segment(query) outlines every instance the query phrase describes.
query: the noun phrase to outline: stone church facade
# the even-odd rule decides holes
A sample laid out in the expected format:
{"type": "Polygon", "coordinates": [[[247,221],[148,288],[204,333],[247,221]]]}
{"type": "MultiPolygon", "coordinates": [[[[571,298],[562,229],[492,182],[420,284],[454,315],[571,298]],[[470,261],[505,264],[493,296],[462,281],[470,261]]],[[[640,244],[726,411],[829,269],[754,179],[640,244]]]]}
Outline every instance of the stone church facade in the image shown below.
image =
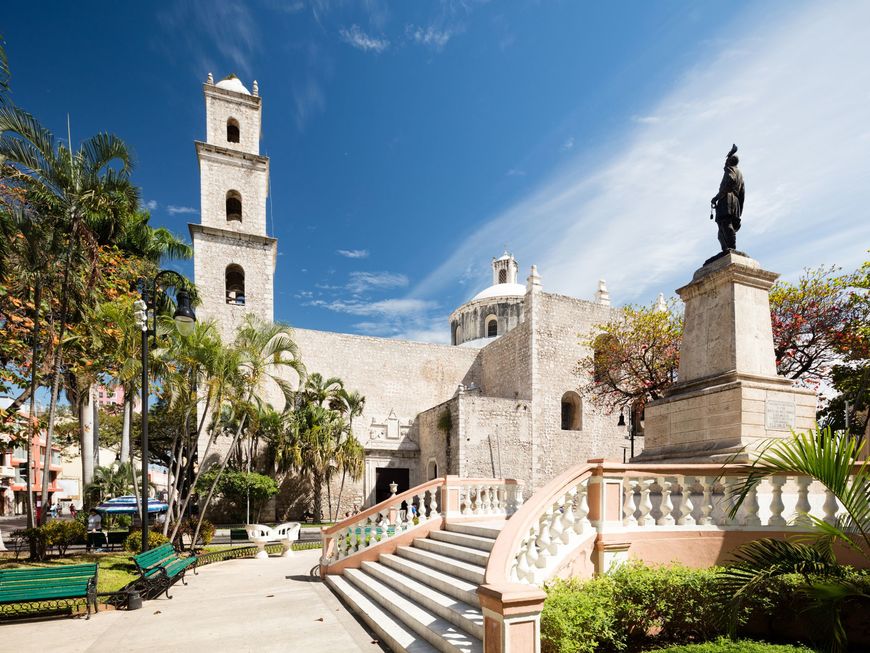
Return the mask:
{"type": "MultiPolygon", "coordinates": [[[[605,413],[583,400],[577,389],[581,382],[577,362],[589,353],[586,344],[595,326],[615,316],[603,284],[593,302],[545,292],[534,265],[524,283],[518,283],[519,264],[508,252],[492,261],[493,284],[454,311],[449,318],[450,346],[294,328],[294,337],[308,371],[341,378],[348,389],[358,391],[366,398],[364,413],[353,421],[353,432],[366,449],[365,476],[344,493],[348,501],[340,510],[369,505],[389,495],[389,482],[396,481],[400,491],[436,476],[456,474],[468,477],[509,477],[524,480],[527,494],[573,464],[596,456],[622,461],[627,443],[625,426],[617,426],[618,416],[605,413]]],[[[202,300],[199,316],[216,322],[224,338],[230,339],[245,313],[251,312],[266,320],[273,320],[276,240],[268,235],[265,222],[270,160],[258,153],[262,101],[255,81],[251,93],[236,77],[215,83],[210,75],[203,88],[206,102],[207,141],[195,143],[201,174],[201,221],[190,225],[194,246],[195,281],[202,300]]]]}

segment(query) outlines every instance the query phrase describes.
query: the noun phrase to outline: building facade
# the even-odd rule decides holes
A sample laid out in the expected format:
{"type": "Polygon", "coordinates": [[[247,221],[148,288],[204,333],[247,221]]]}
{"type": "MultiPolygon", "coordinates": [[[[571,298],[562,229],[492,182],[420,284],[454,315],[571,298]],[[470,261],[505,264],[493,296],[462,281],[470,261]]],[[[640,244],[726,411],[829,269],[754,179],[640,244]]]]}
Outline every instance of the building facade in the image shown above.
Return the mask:
{"type": "MultiPolygon", "coordinates": [[[[388,496],[390,482],[397,482],[400,491],[437,476],[457,474],[467,477],[510,477],[524,480],[527,494],[572,464],[594,456],[623,460],[627,432],[616,417],[585,403],[578,390],[582,382],[576,363],[589,353],[588,343],[595,326],[615,316],[603,281],[593,302],[545,292],[535,265],[522,284],[517,260],[507,252],[492,261],[492,285],[456,309],[449,318],[450,346],[295,328],[294,337],[307,370],[342,379],[347,389],[360,392],[366,399],[363,414],[353,420],[353,431],[367,452],[363,478],[346,486],[341,511],[372,504],[388,496]]],[[[255,81],[252,94],[235,78],[214,83],[210,75],[205,87],[207,140],[196,144],[201,174],[201,222],[190,226],[195,252],[195,281],[202,299],[201,318],[215,320],[228,340],[247,312],[272,321],[276,240],[267,234],[265,219],[268,159],[259,155],[260,99],[255,81]]]]}

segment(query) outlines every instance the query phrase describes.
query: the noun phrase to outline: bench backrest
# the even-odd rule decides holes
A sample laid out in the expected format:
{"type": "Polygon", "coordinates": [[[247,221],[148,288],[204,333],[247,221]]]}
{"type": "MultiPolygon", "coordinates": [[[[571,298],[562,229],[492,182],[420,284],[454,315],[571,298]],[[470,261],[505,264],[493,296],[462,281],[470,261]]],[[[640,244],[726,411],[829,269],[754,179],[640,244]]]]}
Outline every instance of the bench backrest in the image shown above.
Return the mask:
{"type": "Polygon", "coordinates": [[[297,522],[286,522],[278,525],[273,529],[279,538],[294,541],[298,540],[301,528],[301,524],[297,522]]]}
{"type": "Polygon", "coordinates": [[[44,589],[51,587],[87,587],[90,582],[96,583],[98,568],[96,563],[73,565],[59,565],[48,567],[32,567],[0,570],[0,590],[4,591],[17,590],[25,591],[29,588],[44,589]]]}
{"type": "Polygon", "coordinates": [[[141,570],[147,570],[160,565],[168,559],[173,558],[177,555],[173,546],[171,543],[166,543],[158,547],[136,555],[133,559],[137,567],[141,570]]]}

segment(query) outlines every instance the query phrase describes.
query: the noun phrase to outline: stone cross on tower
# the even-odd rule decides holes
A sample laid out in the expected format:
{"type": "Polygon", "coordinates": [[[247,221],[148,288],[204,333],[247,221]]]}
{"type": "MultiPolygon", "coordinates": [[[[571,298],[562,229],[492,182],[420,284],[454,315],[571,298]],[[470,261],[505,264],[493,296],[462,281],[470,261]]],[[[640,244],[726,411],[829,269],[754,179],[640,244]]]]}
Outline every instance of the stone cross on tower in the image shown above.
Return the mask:
{"type": "Polygon", "coordinates": [[[273,283],[276,258],[277,241],[267,235],[266,206],[268,192],[269,158],[259,154],[262,100],[256,93],[252,95],[237,77],[231,76],[215,84],[211,73],[203,86],[206,108],[206,142],[195,141],[201,180],[201,200],[200,223],[189,225],[194,247],[194,273],[202,304],[197,310],[203,320],[215,320],[223,339],[232,340],[246,313],[252,313],[266,321],[273,321],[273,283]]]}

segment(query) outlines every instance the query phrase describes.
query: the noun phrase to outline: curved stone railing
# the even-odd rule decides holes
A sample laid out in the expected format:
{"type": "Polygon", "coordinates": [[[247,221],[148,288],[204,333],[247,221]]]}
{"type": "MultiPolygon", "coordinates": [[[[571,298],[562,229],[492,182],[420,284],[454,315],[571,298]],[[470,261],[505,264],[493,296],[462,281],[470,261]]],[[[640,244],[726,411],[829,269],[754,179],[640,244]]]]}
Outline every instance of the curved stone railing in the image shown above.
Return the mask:
{"type": "Polygon", "coordinates": [[[522,484],[512,479],[464,479],[453,475],[426,482],[388,499],[321,531],[323,550],[321,561],[322,573],[338,562],[398,539],[410,531],[440,529],[447,518],[478,519],[505,517],[513,514],[522,503],[522,484]]]}
{"type": "Polygon", "coordinates": [[[618,547],[601,545],[604,538],[625,543],[622,550],[627,553],[633,539],[654,532],[665,535],[682,531],[764,531],[787,532],[807,529],[811,522],[809,514],[832,524],[840,507],[832,493],[807,477],[784,474],[765,479],[749,493],[734,519],[729,517],[729,490],[747,470],[745,466],[710,464],[659,465],[629,465],[591,461],[568,470],[536,492],[503,528],[492,550],[486,572],[486,584],[541,584],[564,566],[566,559],[580,547],[597,544],[596,570],[605,571],[618,547]]]}

